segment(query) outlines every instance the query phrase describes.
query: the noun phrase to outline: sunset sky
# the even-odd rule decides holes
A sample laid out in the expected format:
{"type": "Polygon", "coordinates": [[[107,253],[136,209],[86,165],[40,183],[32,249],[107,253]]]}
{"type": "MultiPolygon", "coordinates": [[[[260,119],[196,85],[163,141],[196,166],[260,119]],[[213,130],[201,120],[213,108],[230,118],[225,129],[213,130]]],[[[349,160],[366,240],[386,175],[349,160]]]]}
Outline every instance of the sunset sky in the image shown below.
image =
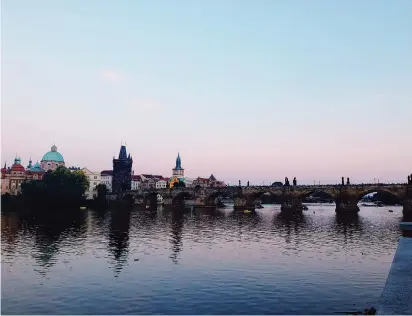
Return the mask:
{"type": "Polygon", "coordinates": [[[352,178],[352,182],[403,181],[412,173],[412,0],[346,0],[342,1],[318,0],[188,0],[184,1],[154,0],[2,0],[2,149],[1,162],[11,164],[17,153],[25,167],[30,157],[39,161],[55,142],[68,166],[80,166],[95,171],[112,168],[112,157],[118,155],[121,142],[126,142],[128,151],[133,155],[135,173],[154,173],[170,176],[179,150],[187,177],[208,176],[212,173],[224,181],[260,183],[297,177],[299,183],[336,183],[343,176],[352,178]]]}

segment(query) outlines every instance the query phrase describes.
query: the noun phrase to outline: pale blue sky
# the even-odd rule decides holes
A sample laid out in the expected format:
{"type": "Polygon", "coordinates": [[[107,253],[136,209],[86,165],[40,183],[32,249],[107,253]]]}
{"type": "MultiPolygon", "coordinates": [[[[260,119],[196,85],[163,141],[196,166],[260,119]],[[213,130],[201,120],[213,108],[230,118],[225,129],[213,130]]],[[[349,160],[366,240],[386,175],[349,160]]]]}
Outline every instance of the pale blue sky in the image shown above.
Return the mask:
{"type": "Polygon", "coordinates": [[[113,155],[118,153],[121,140],[125,141],[134,158],[134,173],[160,173],[169,176],[179,150],[188,177],[215,175],[226,181],[249,180],[253,183],[296,177],[302,182],[313,183],[313,180],[334,183],[342,176],[351,177],[353,182],[370,181],[375,177],[388,181],[406,181],[407,174],[412,172],[412,0],[349,0],[221,1],[118,0],[2,0],[2,162],[12,162],[17,152],[26,166],[29,158],[40,159],[55,141],[68,165],[84,166],[96,171],[110,168],[113,155]]]}

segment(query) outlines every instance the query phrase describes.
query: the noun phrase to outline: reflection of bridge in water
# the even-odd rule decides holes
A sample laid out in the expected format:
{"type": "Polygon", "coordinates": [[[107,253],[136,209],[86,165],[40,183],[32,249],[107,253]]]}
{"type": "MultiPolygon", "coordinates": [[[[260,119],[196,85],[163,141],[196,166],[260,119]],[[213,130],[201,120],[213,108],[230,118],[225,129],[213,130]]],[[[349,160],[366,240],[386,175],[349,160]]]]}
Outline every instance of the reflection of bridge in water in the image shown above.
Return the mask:
{"type": "Polygon", "coordinates": [[[336,185],[284,186],[280,187],[262,186],[211,188],[203,188],[199,186],[194,188],[152,189],[129,191],[123,194],[120,198],[128,198],[133,201],[133,205],[157,205],[159,200],[166,206],[181,206],[189,203],[196,207],[216,207],[216,204],[223,199],[232,199],[235,209],[254,209],[256,200],[259,200],[262,195],[267,194],[274,196],[281,203],[283,211],[300,211],[304,208],[302,202],[312,194],[321,192],[327,194],[336,203],[336,212],[359,212],[358,203],[362,197],[370,193],[377,192],[384,192],[394,196],[402,203],[404,213],[412,213],[412,184],[367,184],[365,185],[336,185]]]}

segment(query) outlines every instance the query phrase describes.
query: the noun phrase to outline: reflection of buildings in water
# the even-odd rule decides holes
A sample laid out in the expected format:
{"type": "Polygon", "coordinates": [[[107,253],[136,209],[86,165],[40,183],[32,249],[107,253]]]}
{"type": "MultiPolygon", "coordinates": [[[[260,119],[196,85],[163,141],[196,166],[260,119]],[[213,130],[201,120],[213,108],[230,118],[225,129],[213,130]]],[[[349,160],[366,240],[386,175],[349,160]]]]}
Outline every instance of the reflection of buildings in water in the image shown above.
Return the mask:
{"type": "Polygon", "coordinates": [[[16,244],[19,233],[19,220],[16,214],[12,213],[7,214],[1,214],[1,230],[2,252],[9,254],[13,253],[15,249],[16,244]]]}
{"type": "Polygon", "coordinates": [[[112,210],[110,216],[111,216],[109,228],[109,241],[108,245],[110,251],[114,257],[115,262],[114,269],[117,275],[121,271],[123,267],[127,260],[127,258],[129,243],[130,217],[131,213],[129,209],[121,209],[117,210],[112,210]]]}
{"type": "Polygon", "coordinates": [[[54,213],[38,214],[34,217],[30,215],[23,219],[27,226],[27,230],[30,234],[34,234],[35,250],[33,256],[35,259],[43,269],[38,273],[45,274],[49,268],[55,264],[57,260],[55,258],[59,251],[62,241],[67,241],[69,245],[70,249],[82,249],[77,246],[85,240],[81,237],[85,235],[87,231],[86,214],[83,212],[74,211],[70,213],[54,213]]]}
{"type": "Polygon", "coordinates": [[[178,257],[183,248],[182,239],[182,232],[184,224],[184,219],[183,210],[180,209],[172,210],[170,239],[172,246],[172,252],[170,256],[170,257],[175,264],[179,263],[178,262],[178,257]]]}

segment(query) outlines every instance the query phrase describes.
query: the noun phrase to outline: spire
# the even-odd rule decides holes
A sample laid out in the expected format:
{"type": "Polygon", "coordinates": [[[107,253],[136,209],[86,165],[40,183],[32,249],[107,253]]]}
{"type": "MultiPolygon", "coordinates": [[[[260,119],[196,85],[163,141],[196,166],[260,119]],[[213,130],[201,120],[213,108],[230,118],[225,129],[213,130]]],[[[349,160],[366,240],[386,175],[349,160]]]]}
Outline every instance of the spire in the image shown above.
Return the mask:
{"type": "Polygon", "coordinates": [[[178,155],[176,159],[176,165],[175,169],[182,169],[181,165],[181,161],[180,154],[178,151],[178,155]]]}
{"type": "Polygon", "coordinates": [[[127,159],[127,155],[126,148],[124,145],[122,145],[119,153],[119,158],[117,159],[121,159],[125,160],[127,159]]]}
{"type": "Polygon", "coordinates": [[[27,169],[33,168],[32,167],[32,161],[30,156],[29,161],[29,166],[28,164],[27,169]]]}

